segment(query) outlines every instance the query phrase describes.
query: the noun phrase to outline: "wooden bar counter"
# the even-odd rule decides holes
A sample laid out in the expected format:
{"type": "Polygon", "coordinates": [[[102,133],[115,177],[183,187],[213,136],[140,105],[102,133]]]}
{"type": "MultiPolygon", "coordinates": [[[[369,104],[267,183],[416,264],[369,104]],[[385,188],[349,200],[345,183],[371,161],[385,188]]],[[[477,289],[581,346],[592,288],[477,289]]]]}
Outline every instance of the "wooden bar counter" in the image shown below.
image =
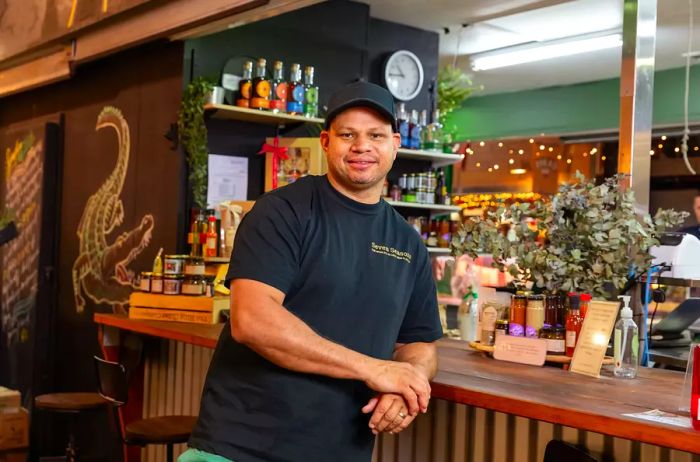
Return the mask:
{"type": "MultiPolygon", "coordinates": [[[[671,371],[641,368],[637,380],[615,379],[605,372],[599,380],[567,372],[555,367],[533,367],[497,361],[469,349],[461,342],[446,339],[438,342],[439,352],[439,371],[432,383],[432,397],[447,401],[611,436],[692,453],[700,454],[700,433],[691,429],[689,417],[685,427],[644,420],[622,415],[657,409],[676,414],[685,374],[671,371]]],[[[98,324],[209,348],[215,347],[222,325],[202,325],[168,322],[132,320],[120,315],[95,314],[95,320],[98,324]]]]}

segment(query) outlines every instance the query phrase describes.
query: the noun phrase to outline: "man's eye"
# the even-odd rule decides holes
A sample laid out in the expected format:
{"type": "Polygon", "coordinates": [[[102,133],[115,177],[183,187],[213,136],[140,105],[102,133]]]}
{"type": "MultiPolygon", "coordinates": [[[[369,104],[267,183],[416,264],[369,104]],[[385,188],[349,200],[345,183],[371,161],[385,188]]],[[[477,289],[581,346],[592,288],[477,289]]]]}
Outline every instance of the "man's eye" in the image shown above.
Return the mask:
{"type": "Polygon", "coordinates": [[[376,133],[372,134],[371,133],[370,137],[375,140],[381,139],[385,138],[384,134],[376,133]]]}
{"type": "Polygon", "coordinates": [[[340,132],[339,137],[346,139],[348,139],[352,137],[352,134],[350,133],[341,133],[340,132]]]}

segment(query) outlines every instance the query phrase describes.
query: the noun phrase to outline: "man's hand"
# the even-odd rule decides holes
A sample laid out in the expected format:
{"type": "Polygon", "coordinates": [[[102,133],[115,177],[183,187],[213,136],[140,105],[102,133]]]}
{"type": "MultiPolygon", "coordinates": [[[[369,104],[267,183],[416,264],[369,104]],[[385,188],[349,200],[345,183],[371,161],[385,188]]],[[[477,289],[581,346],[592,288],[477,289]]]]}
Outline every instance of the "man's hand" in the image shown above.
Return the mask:
{"type": "Polygon", "coordinates": [[[403,397],[408,408],[408,412],[411,416],[415,416],[419,411],[426,412],[427,410],[431,389],[428,381],[424,375],[414,366],[405,362],[377,360],[372,365],[365,381],[366,385],[373,390],[382,393],[393,393],[398,394],[403,397]]]}
{"type": "Polygon", "coordinates": [[[409,426],[416,417],[408,413],[403,396],[389,393],[374,397],[362,408],[362,412],[366,414],[372,412],[373,413],[369,423],[369,427],[375,435],[381,432],[395,434],[400,432],[409,426]]]}

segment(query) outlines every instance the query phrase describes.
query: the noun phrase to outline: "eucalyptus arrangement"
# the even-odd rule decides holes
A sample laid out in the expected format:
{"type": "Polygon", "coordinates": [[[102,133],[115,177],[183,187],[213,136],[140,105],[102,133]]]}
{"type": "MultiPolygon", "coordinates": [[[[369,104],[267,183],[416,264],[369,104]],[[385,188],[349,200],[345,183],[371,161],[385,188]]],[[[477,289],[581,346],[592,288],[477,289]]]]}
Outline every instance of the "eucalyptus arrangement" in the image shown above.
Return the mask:
{"type": "Polygon", "coordinates": [[[579,290],[600,297],[613,298],[625,284],[630,273],[639,274],[646,270],[652,258],[648,250],[659,243],[658,237],[665,231],[674,229],[682,223],[688,213],[659,209],[653,218],[647,214],[640,216],[635,213],[633,192],[619,187],[622,174],[609,178],[599,185],[576,172],[577,183],[560,186],[557,194],[550,199],[501,207],[487,212],[484,217],[469,221],[460,230],[452,242],[453,253],[457,255],[466,254],[475,259],[479,253],[490,253],[493,257],[493,266],[513,276],[516,287],[521,288],[531,285],[534,290],[552,292],[579,290]]]}
{"type": "Polygon", "coordinates": [[[178,128],[179,140],[186,152],[189,171],[189,180],[193,195],[195,205],[200,208],[206,208],[207,200],[208,155],[207,130],[204,120],[204,105],[213,87],[213,83],[209,79],[198,77],[188,84],[183,93],[178,119],[178,128]]]}

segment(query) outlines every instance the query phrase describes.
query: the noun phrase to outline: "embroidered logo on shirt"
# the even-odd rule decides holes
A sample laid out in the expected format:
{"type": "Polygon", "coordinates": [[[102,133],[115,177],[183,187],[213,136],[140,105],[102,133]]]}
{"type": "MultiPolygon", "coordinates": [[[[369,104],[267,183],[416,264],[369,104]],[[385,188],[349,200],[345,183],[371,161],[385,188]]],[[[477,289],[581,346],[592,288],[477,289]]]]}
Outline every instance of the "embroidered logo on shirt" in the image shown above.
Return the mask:
{"type": "Polygon", "coordinates": [[[371,247],[372,252],[383,255],[391,257],[410,263],[412,259],[412,255],[408,252],[404,252],[388,246],[379,244],[372,242],[371,247]]]}

